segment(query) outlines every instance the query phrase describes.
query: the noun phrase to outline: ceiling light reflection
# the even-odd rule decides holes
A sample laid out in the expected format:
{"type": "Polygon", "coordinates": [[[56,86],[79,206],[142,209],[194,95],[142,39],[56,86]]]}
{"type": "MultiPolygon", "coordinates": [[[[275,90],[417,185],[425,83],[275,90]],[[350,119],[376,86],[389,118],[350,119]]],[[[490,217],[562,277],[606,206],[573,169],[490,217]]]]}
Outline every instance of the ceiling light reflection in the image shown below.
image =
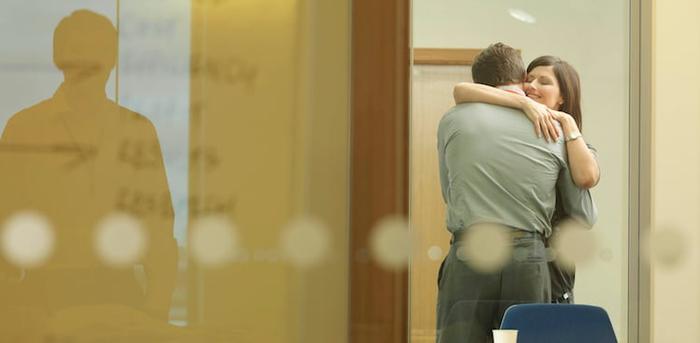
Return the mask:
{"type": "Polygon", "coordinates": [[[511,8],[512,9],[508,9],[508,14],[509,12],[510,16],[519,21],[529,24],[535,24],[536,22],[536,18],[532,15],[524,10],[511,8]]]}

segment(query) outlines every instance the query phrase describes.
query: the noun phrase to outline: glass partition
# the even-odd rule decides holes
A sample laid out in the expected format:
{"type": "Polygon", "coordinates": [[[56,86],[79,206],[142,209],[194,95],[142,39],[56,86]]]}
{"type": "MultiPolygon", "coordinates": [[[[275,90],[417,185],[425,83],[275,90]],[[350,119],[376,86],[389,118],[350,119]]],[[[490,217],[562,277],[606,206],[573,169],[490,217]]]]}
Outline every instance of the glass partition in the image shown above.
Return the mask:
{"type": "Polygon", "coordinates": [[[323,342],[345,340],[348,325],[349,137],[349,6],[328,6],[317,0],[232,1],[204,0],[92,1],[4,1],[0,24],[2,34],[0,124],[0,168],[2,251],[0,262],[0,291],[6,300],[0,312],[0,340],[18,342],[92,342],[101,341],[166,342],[323,342]]]}
{"type": "Polygon", "coordinates": [[[411,307],[411,335],[415,341],[431,341],[435,339],[435,308],[438,268],[449,250],[450,235],[444,226],[444,210],[437,169],[438,164],[435,137],[440,117],[454,105],[453,88],[457,82],[472,82],[471,64],[475,55],[492,43],[503,42],[519,50],[526,66],[538,56],[554,55],[570,63],[580,75],[582,101],[582,131],[585,141],[597,149],[597,161],[600,168],[600,182],[590,190],[599,212],[599,218],[587,237],[578,242],[587,252],[576,265],[575,303],[601,305],[610,315],[618,340],[627,342],[628,280],[628,212],[630,65],[630,2],[625,0],[608,2],[556,1],[530,2],[507,1],[436,1],[413,0],[413,45],[414,52],[411,129],[412,149],[411,217],[417,250],[413,251],[411,307]]]}

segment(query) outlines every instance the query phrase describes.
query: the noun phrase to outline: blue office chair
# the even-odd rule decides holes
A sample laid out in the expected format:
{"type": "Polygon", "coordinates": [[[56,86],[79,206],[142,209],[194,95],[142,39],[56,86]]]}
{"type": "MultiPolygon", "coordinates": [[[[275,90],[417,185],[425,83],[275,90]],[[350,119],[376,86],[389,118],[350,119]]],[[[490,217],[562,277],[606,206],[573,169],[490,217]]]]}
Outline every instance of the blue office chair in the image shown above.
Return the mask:
{"type": "Polygon", "coordinates": [[[506,310],[501,325],[501,329],[518,329],[518,343],[617,343],[616,337],[609,318],[605,310],[596,306],[572,304],[521,304],[511,306],[506,310]]]}

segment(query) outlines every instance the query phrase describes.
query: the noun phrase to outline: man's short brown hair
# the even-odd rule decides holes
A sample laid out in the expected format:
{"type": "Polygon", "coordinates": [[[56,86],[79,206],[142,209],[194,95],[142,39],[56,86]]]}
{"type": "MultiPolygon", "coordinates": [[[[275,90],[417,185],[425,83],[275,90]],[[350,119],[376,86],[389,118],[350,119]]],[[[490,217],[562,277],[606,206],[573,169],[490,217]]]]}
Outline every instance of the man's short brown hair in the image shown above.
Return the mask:
{"type": "Polygon", "coordinates": [[[505,44],[499,42],[491,45],[487,48],[483,50],[476,56],[472,66],[472,75],[474,82],[495,87],[508,84],[523,82],[526,74],[525,68],[519,51],[505,44]]]}

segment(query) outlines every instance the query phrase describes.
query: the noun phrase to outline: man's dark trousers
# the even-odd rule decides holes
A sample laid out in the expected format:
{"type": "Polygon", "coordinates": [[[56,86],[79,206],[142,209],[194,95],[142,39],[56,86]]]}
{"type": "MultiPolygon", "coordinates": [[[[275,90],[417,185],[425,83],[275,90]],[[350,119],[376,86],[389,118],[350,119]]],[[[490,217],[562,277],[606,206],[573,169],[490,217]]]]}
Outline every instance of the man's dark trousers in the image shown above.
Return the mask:
{"type": "Polygon", "coordinates": [[[481,272],[471,267],[470,261],[461,254],[462,260],[458,256],[458,251],[462,244],[458,236],[466,230],[457,233],[453,238],[449,253],[441,265],[438,277],[437,328],[437,343],[475,343],[492,342],[492,330],[499,327],[505,310],[513,304],[528,303],[549,303],[551,298],[550,280],[547,262],[547,256],[542,236],[538,233],[515,229],[511,230],[512,255],[506,265],[500,270],[489,273],[481,272]]]}

